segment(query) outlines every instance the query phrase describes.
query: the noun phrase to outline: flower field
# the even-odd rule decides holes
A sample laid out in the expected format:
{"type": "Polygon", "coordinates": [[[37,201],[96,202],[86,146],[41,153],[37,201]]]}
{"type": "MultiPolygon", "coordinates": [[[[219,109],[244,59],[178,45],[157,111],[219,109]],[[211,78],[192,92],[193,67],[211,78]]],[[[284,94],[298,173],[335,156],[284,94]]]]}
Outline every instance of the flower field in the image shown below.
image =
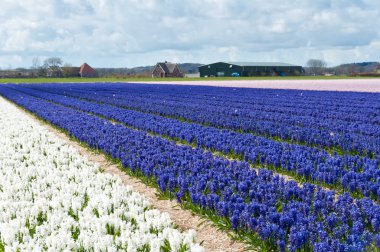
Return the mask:
{"type": "Polygon", "coordinates": [[[202,247],[194,243],[194,232],[181,233],[175,229],[168,215],[151,208],[150,204],[141,196],[122,184],[119,178],[101,172],[99,167],[83,158],[74,148],[68,145],[0,97],[0,130],[1,134],[0,143],[1,148],[0,155],[0,251],[117,251],[121,250],[134,251],[203,251],[202,247]]]}
{"type": "MultiPolygon", "coordinates": [[[[184,207],[207,217],[226,230],[232,230],[243,240],[264,251],[379,251],[380,244],[380,94],[356,93],[226,88],[163,85],[103,84],[80,84],[2,85],[0,91],[1,95],[50,123],[64,130],[71,136],[108,155],[122,164],[128,172],[157,187],[166,197],[174,198],[184,207]]],[[[99,246],[125,246],[144,241],[152,248],[167,240],[172,248],[199,248],[193,242],[191,234],[181,235],[171,227],[169,219],[156,212],[151,217],[161,219],[155,244],[149,243],[149,220],[145,213],[146,203],[127,189],[121,190],[110,187],[105,195],[119,202],[120,209],[114,215],[103,209],[104,219],[116,219],[107,225],[120,234],[112,239],[89,224],[69,219],[73,222],[66,225],[66,234],[81,227],[80,243],[67,239],[74,244],[96,244],[85,233],[95,232],[99,246]],[[137,235],[129,233],[131,219],[127,217],[127,224],[119,225],[132,209],[123,209],[127,200],[132,200],[136,205],[137,213],[146,217],[138,220],[137,235]],[[174,242],[172,232],[177,232],[179,238],[174,242]],[[133,198],[122,200],[127,195],[133,198]]],[[[106,183],[97,181],[112,180],[114,186],[122,186],[115,179],[102,177],[98,170],[82,161],[71,161],[71,152],[66,156],[53,144],[45,143],[38,137],[25,142],[39,146],[40,162],[58,162],[57,172],[73,173],[75,178],[70,190],[63,189],[68,195],[58,203],[57,209],[63,208],[61,220],[72,211],[83,220],[94,205],[100,195],[91,197],[83,211],[84,191],[75,189],[83,186],[94,191],[106,183]],[[60,158],[43,159],[45,150],[60,158]],[[61,171],[62,165],[75,170],[61,171]]],[[[34,148],[16,149],[20,154],[11,156],[14,146],[3,157],[12,157],[9,162],[24,162],[24,152],[34,148]]],[[[49,214],[49,209],[34,211],[35,217],[16,216],[17,224],[38,220],[40,212],[49,214]]],[[[28,123],[21,123],[19,128],[4,126],[4,131],[12,137],[28,123]]],[[[28,236],[25,227],[23,235],[30,243],[38,246],[38,236],[28,236]]],[[[24,167],[25,171],[46,174],[47,170],[24,167]]],[[[12,229],[8,215],[7,223],[0,227],[0,231],[12,229]]],[[[18,242],[2,235],[5,244],[18,242]]],[[[21,187],[23,197],[31,197],[25,188],[21,187]]],[[[7,177],[18,177],[19,170],[15,170],[7,177]]],[[[56,180],[57,185],[64,182],[56,180]]],[[[27,182],[18,184],[25,186],[27,182]]]]}

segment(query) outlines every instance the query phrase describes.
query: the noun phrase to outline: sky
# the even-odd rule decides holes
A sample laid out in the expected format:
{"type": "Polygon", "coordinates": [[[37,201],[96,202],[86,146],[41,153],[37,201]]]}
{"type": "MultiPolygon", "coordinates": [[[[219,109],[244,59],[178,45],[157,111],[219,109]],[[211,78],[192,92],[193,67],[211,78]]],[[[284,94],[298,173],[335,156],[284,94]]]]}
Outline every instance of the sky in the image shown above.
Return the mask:
{"type": "Polygon", "coordinates": [[[282,62],[305,66],[308,59],[324,59],[330,67],[349,62],[380,61],[380,0],[374,0],[0,0],[0,69],[7,69],[22,67],[31,67],[35,58],[42,64],[47,57],[59,57],[66,63],[77,66],[85,62],[94,67],[130,67],[152,65],[160,61],[165,61],[180,63],[188,62],[205,64],[220,61],[282,62]]]}

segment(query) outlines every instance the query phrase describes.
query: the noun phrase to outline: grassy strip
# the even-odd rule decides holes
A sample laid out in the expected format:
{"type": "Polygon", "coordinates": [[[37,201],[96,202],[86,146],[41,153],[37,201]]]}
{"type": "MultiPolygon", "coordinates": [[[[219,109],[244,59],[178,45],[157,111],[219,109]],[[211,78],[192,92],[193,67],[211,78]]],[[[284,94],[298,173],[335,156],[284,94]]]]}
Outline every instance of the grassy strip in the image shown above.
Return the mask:
{"type": "Polygon", "coordinates": [[[195,78],[162,78],[140,77],[108,77],[86,78],[75,77],[63,78],[46,78],[42,77],[36,78],[4,78],[0,79],[0,83],[62,83],[75,82],[79,83],[94,82],[155,82],[160,81],[169,82],[192,81],[196,82],[197,81],[228,81],[249,80],[324,80],[357,79],[376,79],[380,77],[363,77],[341,76],[288,76],[284,77],[274,76],[269,76],[267,77],[213,77],[203,78],[199,77],[195,78]]]}

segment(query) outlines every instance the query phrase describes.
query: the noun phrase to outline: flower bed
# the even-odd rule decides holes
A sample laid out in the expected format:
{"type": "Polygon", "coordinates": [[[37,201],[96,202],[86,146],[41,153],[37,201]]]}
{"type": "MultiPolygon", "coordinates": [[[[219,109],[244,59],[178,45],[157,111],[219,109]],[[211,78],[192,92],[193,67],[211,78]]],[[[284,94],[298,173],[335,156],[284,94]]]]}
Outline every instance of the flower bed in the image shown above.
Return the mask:
{"type": "Polygon", "coordinates": [[[380,176],[379,161],[355,155],[345,155],[331,154],[326,151],[317,148],[276,141],[261,137],[254,136],[246,133],[238,133],[205,126],[195,123],[181,122],[175,119],[140,112],[121,108],[105,104],[100,104],[31,89],[14,85],[13,88],[20,92],[41,98],[86,112],[113,120],[141,130],[181,140],[199,147],[209,149],[247,161],[255,165],[270,167],[277,171],[296,176],[301,180],[323,184],[335,189],[342,189],[357,197],[367,196],[378,201],[380,196],[380,176]]]}
{"type": "Polygon", "coordinates": [[[194,232],[181,233],[175,229],[168,215],[151,208],[150,204],[140,195],[132,191],[130,187],[124,186],[119,178],[101,172],[99,167],[83,158],[74,148],[68,145],[18,110],[12,105],[0,98],[0,222],[0,251],[4,249],[13,251],[74,250],[114,251],[118,250],[137,251],[161,251],[203,251],[202,247],[194,243],[194,232]]]}
{"type": "Polygon", "coordinates": [[[93,147],[101,150],[116,159],[120,160],[126,169],[148,181],[153,182],[167,195],[174,197],[185,206],[208,216],[225,227],[230,228],[265,249],[273,249],[294,251],[298,249],[320,251],[362,251],[380,246],[380,207],[368,198],[357,200],[347,194],[339,195],[316,186],[306,183],[301,187],[293,181],[286,182],[271,172],[263,169],[256,172],[248,167],[247,163],[231,161],[221,158],[215,158],[209,153],[205,153],[201,150],[185,146],[179,146],[172,142],[156,137],[152,137],[143,132],[126,128],[103,119],[6,88],[0,88],[3,95],[55,125],[66,130],[71,135],[93,147]]]}
{"type": "Polygon", "coordinates": [[[95,84],[76,84],[68,85],[46,84],[32,87],[39,90],[62,94],[139,110],[143,112],[154,113],[231,130],[249,132],[265,136],[314,146],[330,148],[337,148],[341,151],[357,153],[369,156],[380,155],[380,147],[379,143],[380,131],[378,126],[380,121],[379,109],[380,103],[379,94],[339,92],[327,92],[284,90],[225,88],[152,85],[144,85],[106,84],[93,83],[95,84]]]}

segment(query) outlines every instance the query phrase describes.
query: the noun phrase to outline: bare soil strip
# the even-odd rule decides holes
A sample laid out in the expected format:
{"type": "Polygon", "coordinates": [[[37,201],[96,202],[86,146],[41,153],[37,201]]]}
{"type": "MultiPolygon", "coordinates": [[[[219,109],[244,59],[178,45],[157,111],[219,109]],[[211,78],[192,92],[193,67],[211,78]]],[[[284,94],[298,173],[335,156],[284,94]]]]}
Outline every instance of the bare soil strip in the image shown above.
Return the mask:
{"type": "Polygon", "coordinates": [[[163,212],[168,212],[172,220],[178,227],[182,231],[190,229],[193,229],[197,232],[196,237],[196,243],[202,243],[202,245],[207,251],[229,251],[233,252],[242,251],[247,251],[243,243],[235,241],[228,236],[226,232],[218,230],[211,222],[200,218],[189,211],[183,209],[174,201],[159,199],[157,189],[148,186],[139,180],[128,175],[117,167],[118,166],[108,161],[105,156],[81,145],[76,141],[71,139],[64,133],[59,131],[49,124],[44,122],[33,114],[26,111],[13,104],[15,106],[19,109],[21,113],[25,113],[29,116],[37,121],[41,125],[48,129],[63,140],[77,149],[80,154],[88,158],[88,160],[99,164],[105,172],[119,176],[125,184],[131,186],[134,190],[142,195],[151,203],[153,207],[163,212]]]}
{"type": "Polygon", "coordinates": [[[257,88],[280,89],[307,90],[330,91],[343,91],[366,92],[380,93],[380,78],[368,79],[342,79],[322,80],[324,79],[316,80],[289,80],[285,79],[281,80],[240,80],[233,78],[230,79],[232,80],[208,81],[206,77],[204,81],[158,81],[146,82],[146,84],[157,84],[180,85],[210,86],[226,87],[249,88],[257,88]]]}

